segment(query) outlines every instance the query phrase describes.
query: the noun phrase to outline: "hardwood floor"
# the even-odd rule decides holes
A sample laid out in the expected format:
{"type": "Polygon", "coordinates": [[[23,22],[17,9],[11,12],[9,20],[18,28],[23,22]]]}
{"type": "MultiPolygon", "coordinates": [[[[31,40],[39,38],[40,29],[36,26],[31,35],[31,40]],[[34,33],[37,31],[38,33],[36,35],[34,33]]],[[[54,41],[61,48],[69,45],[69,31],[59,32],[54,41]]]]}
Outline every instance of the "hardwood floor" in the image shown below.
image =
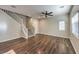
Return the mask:
{"type": "Polygon", "coordinates": [[[13,51],[14,49],[15,53],[20,54],[39,54],[37,53],[46,54],[74,54],[75,52],[69,39],[65,38],[58,37],[45,35],[41,34],[39,34],[35,36],[27,39],[23,38],[20,38],[12,40],[5,42],[0,43],[0,53],[4,53],[12,49],[13,51]]]}

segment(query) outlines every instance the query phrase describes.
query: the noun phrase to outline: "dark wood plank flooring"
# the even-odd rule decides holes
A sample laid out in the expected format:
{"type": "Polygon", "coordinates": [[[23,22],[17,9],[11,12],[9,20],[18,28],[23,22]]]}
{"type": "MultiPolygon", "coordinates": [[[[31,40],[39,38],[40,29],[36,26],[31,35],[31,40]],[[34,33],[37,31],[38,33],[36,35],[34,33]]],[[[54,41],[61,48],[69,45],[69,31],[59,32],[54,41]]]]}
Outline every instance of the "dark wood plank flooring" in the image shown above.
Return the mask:
{"type": "Polygon", "coordinates": [[[14,50],[16,54],[39,54],[37,53],[46,54],[74,54],[75,52],[69,39],[65,38],[58,37],[46,35],[40,34],[39,34],[35,36],[27,39],[23,38],[20,38],[8,41],[0,43],[0,53],[4,53],[12,49],[13,50],[14,50]]]}

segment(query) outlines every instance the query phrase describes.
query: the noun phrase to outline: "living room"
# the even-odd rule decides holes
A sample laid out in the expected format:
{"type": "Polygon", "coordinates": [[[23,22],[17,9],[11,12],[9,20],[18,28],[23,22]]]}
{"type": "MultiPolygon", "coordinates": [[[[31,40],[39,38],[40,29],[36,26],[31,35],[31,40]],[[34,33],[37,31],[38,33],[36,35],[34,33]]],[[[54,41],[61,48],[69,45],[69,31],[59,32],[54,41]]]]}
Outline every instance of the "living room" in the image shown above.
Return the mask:
{"type": "Polygon", "coordinates": [[[79,6],[77,5],[0,5],[0,37],[1,35],[0,40],[0,53],[3,54],[72,54],[79,53],[79,45],[78,47],[79,41],[79,21],[78,17],[79,13],[78,14],[79,6]]]}

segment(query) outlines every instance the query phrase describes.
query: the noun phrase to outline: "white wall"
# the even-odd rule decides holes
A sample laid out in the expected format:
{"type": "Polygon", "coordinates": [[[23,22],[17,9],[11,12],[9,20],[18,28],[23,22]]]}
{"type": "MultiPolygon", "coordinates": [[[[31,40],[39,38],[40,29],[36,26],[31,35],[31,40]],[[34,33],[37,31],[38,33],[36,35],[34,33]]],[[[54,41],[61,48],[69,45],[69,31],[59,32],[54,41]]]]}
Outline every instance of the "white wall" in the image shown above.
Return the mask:
{"type": "Polygon", "coordinates": [[[72,28],[71,21],[72,17],[74,16],[77,11],[79,11],[79,6],[74,6],[70,14],[70,39],[73,46],[77,54],[78,52],[79,54],[79,39],[74,36],[71,31],[72,31],[72,30],[71,26],[72,28]]]}
{"type": "Polygon", "coordinates": [[[0,10],[0,42],[7,41],[12,39],[19,38],[20,37],[19,33],[20,35],[20,31],[21,27],[20,29],[20,24],[18,23],[13,19],[7,15],[7,14],[0,10]]]}
{"type": "Polygon", "coordinates": [[[58,16],[53,16],[52,18],[44,20],[40,20],[39,25],[39,33],[44,34],[55,36],[61,37],[65,37],[68,38],[69,36],[69,27],[68,16],[66,15],[62,15],[58,16]],[[65,31],[59,31],[59,21],[65,21],[65,31]]]}
{"type": "Polygon", "coordinates": [[[35,34],[37,34],[39,29],[38,26],[38,20],[36,19],[32,19],[32,23],[35,29],[35,34]]]}
{"type": "Polygon", "coordinates": [[[39,23],[38,19],[32,18],[31,17],[30,22],[33,26],[34,28],[34,34],[27,36],[29,37],[36,36],[34,35],[38,34],[39,30],[39,25],[38,27],[39,23]]]}

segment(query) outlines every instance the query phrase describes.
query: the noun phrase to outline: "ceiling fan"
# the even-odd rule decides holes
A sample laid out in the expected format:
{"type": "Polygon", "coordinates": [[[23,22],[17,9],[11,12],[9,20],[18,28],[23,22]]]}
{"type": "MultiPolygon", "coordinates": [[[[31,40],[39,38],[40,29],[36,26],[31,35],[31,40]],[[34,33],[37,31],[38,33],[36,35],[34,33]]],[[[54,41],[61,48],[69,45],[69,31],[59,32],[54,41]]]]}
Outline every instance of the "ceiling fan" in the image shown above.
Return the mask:
{"type": "Polygon", "coordinates": [[[41,14],[45,16],[47,18],[49,16],[53,16],[52,13],[54,12],[50,12],[46,11],[45,12],[41,12],[41,14]]]}

